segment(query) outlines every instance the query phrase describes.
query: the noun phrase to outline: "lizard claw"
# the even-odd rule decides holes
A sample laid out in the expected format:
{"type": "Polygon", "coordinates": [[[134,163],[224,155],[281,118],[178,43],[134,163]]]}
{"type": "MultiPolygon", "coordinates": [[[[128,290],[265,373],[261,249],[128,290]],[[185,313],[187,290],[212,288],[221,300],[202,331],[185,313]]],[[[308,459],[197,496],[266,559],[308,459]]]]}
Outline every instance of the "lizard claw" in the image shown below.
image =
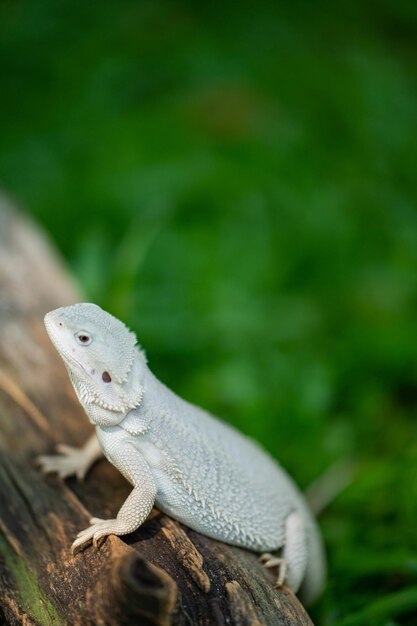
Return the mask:
{"type": "Polygon", "coordinates": [[[107,535],[101,535],[98,533],[96,533],[93,538],[93,546],[94,548],[99,549],[100,545],[105,541],[107,535]]]}
{"type": "Polygon", "coordinates": [[[120,535],[126,532],[118,519],[103,520],[98,518],[91,518],[90,522],[92,525],[78,533],[77,538],[73,543],[71,549],[72,554],[74,554],[80,550],[83,550],[86,546],[92,542],[94,547],[98,548],[102,540],[110,534],[120,535]]]}
{"type": "Polygon", "coordinates": [[[265,568],[269,569],[273,568],[277,568],[277,578],[274,584],[274,588],[280,588],[284,585],[287,573],[288,563],[286,559],[280,557],[276,557],[268,553],[264,553],[266,554],[261,555],[259,559],[265,568]]]}

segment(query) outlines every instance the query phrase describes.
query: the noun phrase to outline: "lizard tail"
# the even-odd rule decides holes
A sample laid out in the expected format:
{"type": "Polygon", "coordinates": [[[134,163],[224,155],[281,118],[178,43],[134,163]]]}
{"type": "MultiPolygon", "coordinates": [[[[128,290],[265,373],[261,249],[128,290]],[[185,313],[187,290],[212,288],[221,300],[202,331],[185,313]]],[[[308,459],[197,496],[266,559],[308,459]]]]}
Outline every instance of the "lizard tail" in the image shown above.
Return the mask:
{"type": "Polygon", "coordinates": [[[344,459],[332,465],[306,489],[305,496],[311,510],[317,516],[346,488],[350,485],[353,480],[357,470],[357,463],[351,459],[344,459]]]}

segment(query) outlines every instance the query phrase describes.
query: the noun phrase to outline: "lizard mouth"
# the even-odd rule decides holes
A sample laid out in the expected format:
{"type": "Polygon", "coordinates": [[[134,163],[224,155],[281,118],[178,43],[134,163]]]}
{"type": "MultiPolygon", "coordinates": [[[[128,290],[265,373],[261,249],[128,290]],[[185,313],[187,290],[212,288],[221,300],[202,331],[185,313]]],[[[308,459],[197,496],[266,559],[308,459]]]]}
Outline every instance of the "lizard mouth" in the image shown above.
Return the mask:
{"type": "Polygon", "coordinates": [[[62,333],[66,328],[64,321],[60,320],[59,313],[61,309],[57,309],[46,314],[44,318],[44,322],[46,330],[54,346],[66,365],[66,366],[70,368],[74,367],[80,370],[87,377],[91,378],[90,373],[68,348],[65,343],[62,333]]]}
{"type": "Polygon", "coordinates": [[[82,364],[76,359],[72,356],[68,357],[66,354],[65,359],[66,361],[70,361],[72,363],[70,364],[75,364],[83,373],[84,374],[90,378],[91,378],[90,374],[82,364]]]}

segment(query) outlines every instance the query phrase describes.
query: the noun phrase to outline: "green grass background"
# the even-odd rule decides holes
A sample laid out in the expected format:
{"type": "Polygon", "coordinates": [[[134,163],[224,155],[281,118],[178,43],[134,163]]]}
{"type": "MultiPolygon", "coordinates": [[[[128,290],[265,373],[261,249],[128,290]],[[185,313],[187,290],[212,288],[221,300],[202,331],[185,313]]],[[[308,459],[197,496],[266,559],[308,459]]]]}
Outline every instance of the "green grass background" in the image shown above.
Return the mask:
{"type": "Polygon", "coordinates": [[[317,624],[417,625],[417,444],[416,440],[417,372],[416,310],[417,300],[417,105],[417,3],[390,0],[337,3],[327,1],[255,2],[103,1],[0,1],[0,183],[47,228],[90,298],[112,311],[136,330],[154,371],[181,395],[212,410],[262,442],[304,487],[339,458],[357,458],[360,470],[352,484],[320,518],[329,556],[328,589],[312,613],[317,624]]]}

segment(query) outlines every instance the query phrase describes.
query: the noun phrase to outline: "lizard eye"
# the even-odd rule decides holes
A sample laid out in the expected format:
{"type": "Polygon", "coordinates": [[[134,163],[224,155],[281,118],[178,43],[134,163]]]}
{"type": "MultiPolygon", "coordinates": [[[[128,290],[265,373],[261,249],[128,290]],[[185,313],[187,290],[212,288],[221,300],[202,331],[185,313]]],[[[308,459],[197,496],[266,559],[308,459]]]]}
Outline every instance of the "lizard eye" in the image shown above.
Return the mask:
{"type": "Polygon", "coordinates": [[[85,331],[78,331],[75,335],[75,337],[77,341],[80,345],[86,346],[90,344],[92,340],[91,335],[85,331]]]}

